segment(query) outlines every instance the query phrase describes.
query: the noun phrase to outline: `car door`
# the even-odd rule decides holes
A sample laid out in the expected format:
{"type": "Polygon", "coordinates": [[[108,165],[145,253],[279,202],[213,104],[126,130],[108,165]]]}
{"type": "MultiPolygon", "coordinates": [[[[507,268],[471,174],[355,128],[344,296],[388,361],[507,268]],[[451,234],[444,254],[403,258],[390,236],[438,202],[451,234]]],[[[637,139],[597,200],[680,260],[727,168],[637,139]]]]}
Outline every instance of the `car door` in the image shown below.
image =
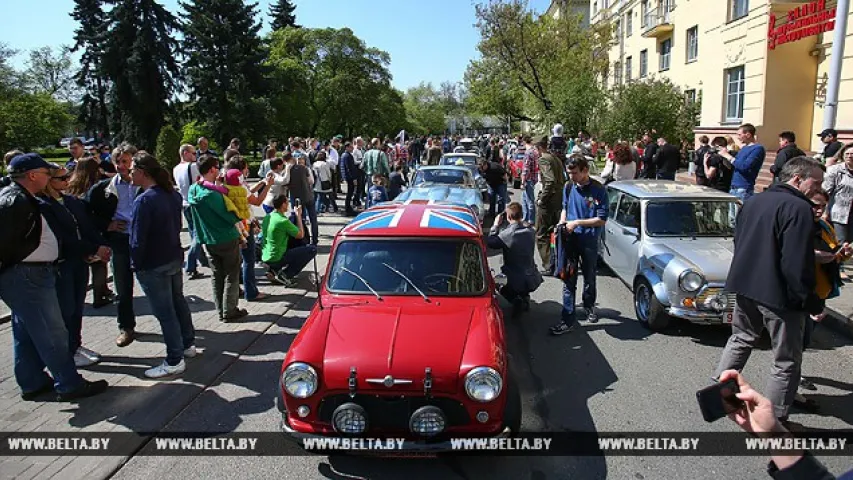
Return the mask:
{"type": "Polygon", "coordinates": [[[618,205],[622,192],[611,187],[607,187],[608,203],[608,218],[606,222],[604,231],[602,235],[602,245],[599,253],[602,259],[615,271],[616,266],[615,263],[618,260],[614,254],[614,246],[610,244],[610,239],[613,235],[610,233],[616,231],[615,221],[618,205]]]}
{"type": "Polygon", "coordinates": [[[614,266],[615,273],[627,283],[631,283],[636,272],[640,243],[641,203],[639,199],[627,194],[623,194],[619,202],[614,219],[608,232],[611,254],[615,257],[614,266]]]}

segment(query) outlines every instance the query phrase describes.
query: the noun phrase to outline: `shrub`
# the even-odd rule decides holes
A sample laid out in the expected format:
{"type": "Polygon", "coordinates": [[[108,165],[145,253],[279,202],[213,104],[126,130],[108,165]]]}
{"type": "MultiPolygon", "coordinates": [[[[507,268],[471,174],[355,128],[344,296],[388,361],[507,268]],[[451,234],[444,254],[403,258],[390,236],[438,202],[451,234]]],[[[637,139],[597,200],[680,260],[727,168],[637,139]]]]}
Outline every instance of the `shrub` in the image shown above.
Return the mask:
{"type": "Polygon", "coordinates": [[[179,149],[181,145],[181,137],[171,125],[166,125],[161,129],[157,139],[157,143],[156,147],[155,156],[163,167],[171,172],[172,168],[180,162],[179,153],[179,149]]]}

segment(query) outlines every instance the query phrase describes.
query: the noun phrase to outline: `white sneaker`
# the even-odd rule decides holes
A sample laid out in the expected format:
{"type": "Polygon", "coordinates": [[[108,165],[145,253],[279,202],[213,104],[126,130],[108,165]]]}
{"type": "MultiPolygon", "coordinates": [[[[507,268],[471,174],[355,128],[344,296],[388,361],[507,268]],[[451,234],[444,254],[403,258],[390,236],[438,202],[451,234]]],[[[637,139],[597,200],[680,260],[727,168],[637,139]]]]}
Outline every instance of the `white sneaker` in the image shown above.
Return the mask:
{"type": "Polygon", "coordinates": [[[198,349],[195,345],[193,345],[184,350],[183,354],[185,358],[193,358],[202,353],[202,351],[198,349]]]}
{"type": "Polygon", "coordinates": [[[97,363],[97,360],[93,360],[93,359],[89,357],[84,355],[78,351],[73,356],[74,362],[76,367],[79,368],[90,366],[97,363]]]}
{"type": "Polygon", "coordinates": [[[149,378],[159,378],[181,374],[185,371],[186,367],[184,360],[182,360],[177,366],[171,366],[165,361],[159,366],[149,369],[144,372],[144,375],[149,378]]]}
{"type": "Polygon", "coordinates": [[[101,355],[94,351],[83,346],[80,346],[76,353],[80,354],[92,360],[93,361],[97,362],[101,360],[101,355]]]}

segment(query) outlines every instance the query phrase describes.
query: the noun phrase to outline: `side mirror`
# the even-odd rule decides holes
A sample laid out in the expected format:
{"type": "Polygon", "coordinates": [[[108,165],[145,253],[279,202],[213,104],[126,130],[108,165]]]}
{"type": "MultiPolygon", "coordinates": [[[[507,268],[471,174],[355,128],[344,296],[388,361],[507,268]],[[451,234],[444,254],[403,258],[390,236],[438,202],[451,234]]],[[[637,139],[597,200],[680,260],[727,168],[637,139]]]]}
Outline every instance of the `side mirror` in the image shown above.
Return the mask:
{"type": "Polygon", "coordinates": [[[508,280],[506,275],[502,274],[497,274],[499,275],[494,276],[494,278],[496,285],[500,288],[504,287],[508,284],[508,280]]]}

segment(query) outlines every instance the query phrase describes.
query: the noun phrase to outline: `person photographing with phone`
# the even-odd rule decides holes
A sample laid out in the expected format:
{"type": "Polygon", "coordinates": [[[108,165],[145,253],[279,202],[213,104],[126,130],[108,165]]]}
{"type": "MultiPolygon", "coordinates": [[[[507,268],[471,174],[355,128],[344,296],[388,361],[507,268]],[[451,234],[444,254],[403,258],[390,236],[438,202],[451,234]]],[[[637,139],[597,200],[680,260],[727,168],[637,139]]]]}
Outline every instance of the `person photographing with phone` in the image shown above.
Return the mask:
{"type": "Polygon", "coordinates": [[[507,278],[507,284],[500,289],[501,295],[513,304],[513,316],[530,309],[530,293],[536,290],[543,282],[542,276],[537,269],[534,256],[536,241],[535,231],[532,227],[524,225],[522,205],[517,202],[512,202],[506,208],[496,219],[487,238],[488,247],[503,250],[503,264],[501,271],[507,278]]]}

